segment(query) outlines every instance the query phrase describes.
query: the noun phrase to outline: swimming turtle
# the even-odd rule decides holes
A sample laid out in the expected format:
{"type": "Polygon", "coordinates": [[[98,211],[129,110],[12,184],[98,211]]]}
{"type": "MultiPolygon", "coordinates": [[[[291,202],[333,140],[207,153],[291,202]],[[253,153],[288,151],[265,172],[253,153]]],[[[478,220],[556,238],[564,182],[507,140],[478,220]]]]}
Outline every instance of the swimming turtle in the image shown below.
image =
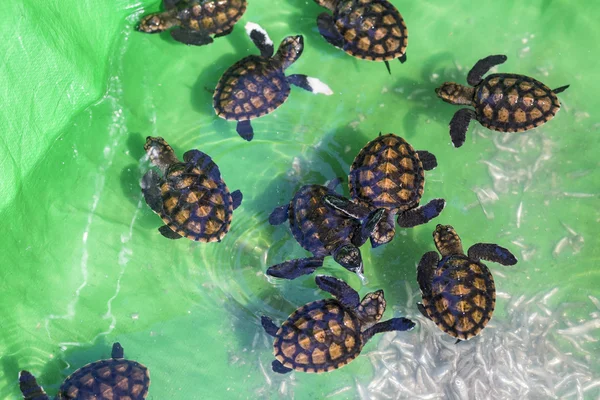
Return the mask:
{"type": "Polygon", "coordinates": [[[355,205],[348,210],[352,217],[335,209],[326,206],[322,199],[327,195],[333,198],[344,199],[334,191],[341,181],[338,177],[325,186],[312,184],[303,186],[298,190],[289,204],[275,208],[269,218],[270,225],[279,225],[289,220],[290,228],[294,237],[303,248],[313,253],[313,257],[292,260],[269,267],[266,273],[272,276],[288,279],[294,279],[302,275],[311,274],[316,268],[321,267],[326,256],[332,255],[336,262],[363,279],[363,264],[359,247],[366,242],[385,210],[381,209],[374,210],[360,205],[355,205]]]}
{"type": "MultiPolygon", "coordinates": [[[[60,400],[76,399],[83,400],[93,399],[104,400],[141,400],[147,397],[150,381],[149,370],[143,365],[135,361],[124,359],[122,346],[118,342],[113,344],[111,358],[90,363],[72,373],[62,384],[55,399],[60,400]]],[[[19,386],[25,400],[49,400],[49,397],[30,372],[24,370],[19,373],[19,386]]]]}
{"type": "Polygon", "coordinates": [[[162,218],[165,223],[159,230],[162,235],[170,239],[178,239],[182,237],[201,242],[211,242],[220,241],[229,231],[233,211],[242,203],[242,193],[238,190],[231,193],[222,178],[218,167],[208,155],[198,150],[189,150],[183,155],[184,162],[180,161],[166,141],[160,137],[147,137],[144,147],[152,163],[160,169],[162,177],[155,170],[149,170],[144,176],[141,183],[142,190],[145,200],[152,210],[162,218]]]}
{"type": "MultiPolygon", "coordinates": [[[[425,178],[424,171],[431,170],[437,166],[437,161],[434,155],[426,151],[415,151],[413,147],[402,138],[392,133],[384,135],[380,133],[379,137],[367,143],[354,160],[350,170],[348,182],[351,198],[359,203],[372,208],[385,208],[384,214],[370,238],[372,247],[376,247],[392,240],[395,234],[394,219],[397,214],[397,224],[405,228],[423,224],[438,216],[445,207],[445,199],[434,199],[424,206],[419,206],[424,187],[425,178]]],[[[325,196],[326,203],[342,211],[349,205],[355,207],[344,198],[325,196]]]]}
{"type": "Polygon", "coordinates": [[[291,314],[281,327],[277,327],[269,317],[262,316],[261,323],[266,332],[275,338],[273,348],[276,359],[272,363],[272,370],[281,374],[296,370],[311,373],[327,372],[341,367],[347,364],[359,355],[363,347],[372,336],[378,333],[393,331],[408,331],[414,329],[415,323],[406,318],[394,318],[382,322],[378,322],[382,317],[386,307],[383,289],[368,294],[360,301],[359,294],[342,280],[328,276],[317,276],[315,280],[321,289],[332,294],[335,298],[311,302],[301,307],[291,314]]]}
{"type": "Polygon", "coordinates": [[[171,36],[177,41],[190,45],[200,46],[212,43],[214,38],[225,36],[231,33],[236,23],[242,16],[246,10],[247,0],[163,0],[165,11],[151,14],[144,16],[136,28],[139,32],[152,33],[158,33],[174,27],[170,32],[171,36]]]}
{"type": "Polygon", "coordinates": [[[332,11],[333,15],[324,12],[318,16],[317,23],[320,34],[324,37],[327,42],[353,56],[358,58],[376,61],[384,61],[389,73],[390,71],[389,60],[398,59],[403,64],[406,60],[406,50],[408,42],[408,31],[405,23],[401,15],[393,4],[386,0],[315,0],[316,3],[332,11]]]}
{"type": "Polygon", "coordinates": [[[227,120],[234,120],[238,121],[236,130],[241,137],[248,141],[252,140],[254,134],[250,120],[272,112],[286,101],[290,92],[290,85],[294,85],[316,94],[320,93],[328,95],[334,94],[330,88],[318,79],[299,74],[286,76],[284,71],[300,57],[304,48],[303,36],[288,36],[282,41],[276,54],[272,55],[274,51],[273,43],[264,29],[254,23],[248,22],[245,27],[247,34],[260,51],[260,56],[250,55],[237,62],[224,72],[219,81],[213,95],[213,106],[217,115],[227,120]]]}
{"type": "Polygon", "coordinates": [[[504,63],[508,58],[504,55],[491,55],[478,61],[468,73],[467,80],[470,87],[451,82],[446,82],[440,87],[435,89],[437,95],[446,102],[457,105],[471,105],[475,110],[464,108],[455,113],[450,123],[450,135],[454,146],[459,147],[463,145],[470,121],[474,118],[484,126],[495,131],[508,132],[520,132],[532,129],[552,119],[561,107],[556,95],[567,89],[569,85],[552,90],[542,83],[528,76],[504,73],[492,74],[482,78],[492,67],[504,63]]]}
{"type": "Polygon", "coordinates": [[[423,315],[431,320],[443,331],[459,340],[466,340],[479,334],[491,318],[495,305],[495,285],[491,272],[481,260],[496,262],[505,265],[513,265],[517,263],[516,257],[508,250],[495,244],[478,243],[470,247],[466,255],[464,254],[461,240],[452,226],[437,225],[433,234],[434,242],[443,259],[440,260],[437,252],[431,251],[424,254],[418,265],[417,278],[422,295],[422,303],[416,304],[423,315]]]}

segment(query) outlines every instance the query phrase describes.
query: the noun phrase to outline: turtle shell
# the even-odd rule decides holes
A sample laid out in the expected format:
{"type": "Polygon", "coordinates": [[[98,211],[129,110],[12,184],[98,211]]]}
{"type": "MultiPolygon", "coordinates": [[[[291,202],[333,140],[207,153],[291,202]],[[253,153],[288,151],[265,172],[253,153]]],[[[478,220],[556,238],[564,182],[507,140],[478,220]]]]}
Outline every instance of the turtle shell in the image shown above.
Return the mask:
{"type": "Polygon", "coordinates": [[[377,208],[384,208],[392,212],[405,211],[418,206],[423,193],[425,180],[423,166],[417,153],[412,146],[403,139],[393,134],[388,134],[379,137],[368,143],[359,153],[352,164],[349,176],[349,185],[351,197],[371,205],[377,208]]]}
{"type": "Polygon", "coordinates": [[[204,31],[211,35],[218,35],[224,33],[228,33],[242,16],[246,10],[247,4],[247,0],[223,0],[207,1],[193,0],[194,5],[190,6],[185,2],[181,2],[187,6],[179,11],[178,16],[181,22],[181,26],[196,31],[204,31]]]}
{"type": "Polygon", "coordinates": [[[287,81],[282,68],[275,65],[270,58],[252,55],[242,59],[229,68],[221,77],[214,92],[213,101],[213,106],[217,115],[224,119],[241,121],[256,118],[269,113],[273,111],[284,103],[290,94],[290,87],[287,81]]]}
{"type": "Polygon", "coordinates": [[[493,278],[488,268],[483,264],[462,255],[453,255],[442,259],[439,263],[433,274],[431,296],[423,296],[423,305],[432,321],[442,330],[452,336],[462,340],[466,340],[479,334],[490,320],[495,307],[495,286],[493,278]]]}
{"type": "Polygon", "coordinates": [[[205,242],[211,242],[220,241],[228,232],[232,218],[233,206],[233,199],[225,183],[222,179],[217,165],[207,155],[195,165],[190,163],[176,163],[171,165],[160,184],[163,206],[160,216],[169,228],[180,235],[196,241],[205,242]]]}
{"type": "Polygon", "coordinates": [[[390,60],[401,57],[405,53],[408,41],[408,31],[405,23],[401,15],[391,2],[385,0],[340,0],[334,12],[335,26],[344,39],[343,51],[351,55],[363,59],[382,61],[390,60]]]}
{"type": "Polygon", "coordinates": [[[289,213],[290,228],[294,237],[302,247],[316,255],[329,255],[342,244],[350,240],[358,247],[364,243],[355,243],[355,239],[359,236],[354,234],[359,223],[344,214],[326,205],[323,200],[324,196],[335,192],[322,185],[305,185],[297,191],[290,204],[289,213]]]}
{"type": "Polygon", "coordinates": [[[342,367],[358,356],[363,346],[360,323],[355,312],[345,307],[335,299],[327,299],[309,303],[295,311],[282,325],[278,331],[274,343],[274,356],[286,367],[310,373],[318,373],[328,371],[342,367]]]}
{"type": "Polygon", "coordinates": [[[77,370],[67,378],[61,386],[57,396],[58,400],[76,399],[81,400],[141,400],[147,397],[150,381],[149,370],[143,365],[134,361],[123,359],[109,359],[91,363],[77,370]]]}
{"type": "Polygon", "coordinates": [[[520,132],[534,128],[552,119],[560,108],[560,102],[552,90],[542,83],[528,76],[502,73],[503,74],[492,74],[486,77],[476,88],[473,104],[477,114],[477,120],[484,126],[493,130],[505,132],[520,132]]]}

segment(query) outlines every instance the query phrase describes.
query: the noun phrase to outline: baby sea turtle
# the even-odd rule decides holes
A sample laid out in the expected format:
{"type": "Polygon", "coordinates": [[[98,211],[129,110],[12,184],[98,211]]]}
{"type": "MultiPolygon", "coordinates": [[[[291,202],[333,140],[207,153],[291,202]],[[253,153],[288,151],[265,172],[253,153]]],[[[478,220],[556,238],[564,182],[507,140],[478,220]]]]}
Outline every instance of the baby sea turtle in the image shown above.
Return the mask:
{"type": "MultiPolygon", "coordinates": [[[[147,397],[150,381],[149,370],[143,365],[135,361],[128,360],[123,358],[123,349],[118,342],[113,344],[111,359],[97,361],[86,365],[73,373],[63,382],[55,399],[60,400],[76,399],[85,400],[89,399],[108,400],[141,400],[147,397]]],[[[19,383],[24,399],[29,400],[49,400],[50,398],[31,373],[24,370],[19,373],[19,383]]]]}
{"type": "Polygon", "coordinates": [[[170,239],[178,239],[184,236],[194,241],[207,242],[219,241],[228,233],[232,217],[232,211],[240,205],[242,200],[242,193],[238,190],[231,193],[222,178],[218,167],[208,155],[198,150],[189,150],[183,155],[184,162],[179,161],[172,149],[162,137],[147,137],[144,147],[152,163],[161,170],[162,178],[155,170],[150,170],[144,175],[141,185],[145,200],[152,210],[162,218],[166,225],[159,228],[161,234],[170,239]]]}
{"type": "MultiPolygon", "coordinates": [[[[424,187],[425,178],[424,171],[434,169],[437,165],[436,156],[426,151],[415,151],[413,147],[402,138],[390,133],[385,135],[381,135],[367,144],[359,153],[354,160],[349,173],[349,191],[353,200],[368,207],[385,209],[384,215],[370,238],[372,247],[376,247],[392,240],[395,234],[394,219],[397,213],[397,221],[398,225],[405,228],[423,224],[438,216],[445,206],[445,199],[435,199],[423,206],[419,206],[424,187]]],[[[353,205],[344,198],[326,196],[326,203],[342,211],[353,205]]]]}
{"type": "Polygon", "coordinates": [[[479,334],[491,318],[495,305],[495,287],[494,280],[488,268],[480,260],[485,260],[499,263],[503,265],[513,265],[517,263],[515,256],[508,250],[495,244],[478,243],[470,247],[466,255],[464,254],[461,240],[452,226],[437,225],[433,235],[435,244],[442,257],[441,261],[437,252],[433,251],[425,253],[418,264],[417,278],[422,294],[422,303],[417,304],[420,312],[435,323],[441,330],[460,340],[466,340],[479,334]]]}
{"type": "Polygon", "coordinates": [[[379,290],[368,294],[360,301],[359,294],[342,280],[327,276],[317,276],[315,280],[321,289],[332,294],[336,299],[320,300],[306,304],[291,314],[281,327],[277,327],[270,318],[263,316],[260,321],[266,332],[275,338],[273,347],[276,359],[272,363],[273,372],[286,373],[293,369],[310,373],[318,373],[330,371],[342,367],[357,357],[368,340],[375,334],[384,332],[413,330],[415,323],[405,318],[395,318],[382,322],[378,322],[382,317],[386,307],[383,290],[379,290]]]}
{"type": "Polygon", "coordinates": [[[324,12],[318,16],[317,23],[320,34],[324,37],[327,42],[353,56],[358,58],[377,61],[384,61],[387,68],[390,73],[389,61],[398,58],[401,63],[406,62],[406,49],[408,42],[408,31],[405,23],[401,15],[392,3],[386,0],[315,0],[316,3],[332,11],[333,15],[324,12]]]}
{"type": "Polygon", "coordinates": [[[552,119],[561,107],[556,95],[567,89],[569,85],[552,90],[542,83],[528,76],[503,73],[493,74],[481,79],[492,67],[504,63],[508,57],[504,55],[492,55],[478,61],[468,74],[467,81],[470,87],[451,82],[447,82],[435,90],[437,95],[446,102],[457,105],[467,105],[474,106],[475,110],[464,108],[455,113],[450,123],[450,135],[454,146],[459,147],[463,145],[470,121],[475,118],[484,126],[495,131],[508,132],[520,132],[532,129],[552,119]]]}
{"type": "Polygon", "coordinates": [[[247,34],[260,51],[260,56],[250,55],[237,62],[224,72],[218,83],[213,96],[213,106],[217,115],[227,120],[234,120],[238,121],[236,130],[241,137],[248,141],[252,140],[254,134],[250,120],[272,112],[286,101],[290,92],[290,85],[295,85],[313,93],[333,94],[330,88],[318,79],[299,74],[286,76],[284,71],[302,55],[304,44],[302,35],[287,37],[282,41],[276,54],[273,55],[274,49],[273,44],[266,31],[256,24],[249,22],[245,27],[247,34]]]}
{"type": "Polygon", "coordinates": [[[247,0],[163,0],[165,11],[148,15],[143,18],[136,29],[141,32],[150,33],[158,33],[174,27],[170,32],[171,36],[177,41],[190,45],[202,46],[213,42],[213,38],[221,37],[231,33],[235,24],[242,16],[246,10],[247,0]]]}
{"type": "Polygon", "coordinates": [[[362,278],[363,264],[360,251],[358,247],[365,243],[383,214],[383,209],[374,210],[355,204],[346,211],[352,215],[352,219],[346,214],[327,206],[322,199],[327,195],[340,201],[344,198],[333,191],[341,183],[339,178],[330,182],[327,186],[315,185],[305,185],[298,190],[289,204],[275,208],[268,220],[273,225],[279,225],[289,219],[290,228],[294,237],[303,248],[313,253],[313,257],[292,260],[269,267],[266,274],[281,278],[294,279],[302,275],[311,274],[316,268],[321,267],[326,256],[332,255],[337,263],[362,278]]]}

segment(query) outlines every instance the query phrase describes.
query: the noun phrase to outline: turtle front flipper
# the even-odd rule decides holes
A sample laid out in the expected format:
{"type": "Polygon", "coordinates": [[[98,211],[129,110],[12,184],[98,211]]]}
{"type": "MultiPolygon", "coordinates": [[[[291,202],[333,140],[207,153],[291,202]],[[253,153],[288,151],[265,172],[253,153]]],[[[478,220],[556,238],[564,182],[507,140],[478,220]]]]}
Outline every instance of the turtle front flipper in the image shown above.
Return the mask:
{"type": "Polygon", "coordinates": [[[343,280],[328,276],[319,275],[314,279],[318,287],[322,290],[328,292],[338,299],[343,306],[352,309],[357,308],[360,302],[359,294],[343,280]]]}
{"type": "Polygon", "coordinates": [[[500,64],[504,63],[507,59],[507,55],[492,55],[485,58],[478,60],[471,70],[469,72],[467,77],[467,81],[469,85],[474,86],[478,85],[481,81],[484,75],[493,67],[500,64]]]}
{"type": "Polygon", "coordinates": [[[301,74],[294,74],[286,77],[288,83],[297,86],[314,94],[319,94],[332,95],[333,91],[324,83],[318,79],[301,74]]]}
{"type": "Polygon", "coordinates": [[[341,246],[334,250],[333,255],[334,260],[339,264],[348,270],[355,273],[360,276],[362,276],[363,270],[363,263],[361,254],[359,248],[352,244],[346,244],[341,246]]]}
{"type": "Polygon", "coordinates": [[[435,156],[431,153],[427,151],[423,150],[419,150],[421,151],[416,151],[423,166],[423,169],[427,171],[432,170],[437,167],[437,160],[435,156]]]}
{"type": "Polygon", "coordinates": [[[433,277],[434,271],[438,264],[440,260],[438,253],[435,251],[431,251],[424,254],[421,259],[418,265],[417,270],[417,280],[421,291],[424,296],[431,296],[431,288],[433,277]]]}
{"type": "Polygon", "coordinates": [[[266,316],[262,316],[261,319],[261,324],[263,327],[266,333],[273,337],[276,337],[277,331],[280,329],[273,323],[272,319],[266,316]]]}
{"type": "Polygon", "coordinates": [[[478,261],[481,259],[498,263],[505,266],[517,264],[517,258],[507,249],[496,244],[478,243],[468,248],[468,257],[478,261]]]}
{"type": "Polygon", "coordinates": [[[303,275],[310,274],[323,265],[323,257],[311,257],[307,258],[290,260],[267,268],[266,274],[274,277],[292,280],[303,275]]]}
{"type": "Polygon", "coordinates": [[[285,374],[290,372],[293,370],[292,369],[285,367],[280,361],[276,360],[275,359],[272,363],[272,367],[273,371],[281,374],[285,374]]]}
{"type": "Polygon", "coordinates": [[[358,244],[361,245],[371,238],[377,227],[379,227],[379,223],[386,214],[387,210],[382,208],[375,210],[371,212],[365,220],[363,224],[361,224],[360,229],[358,233],[358,244]]]}
{"type": "Polygon", "coordinates": [[[397,331],[409,331],[415,328],[415,323],[409,319],[401,317],[402,318],[393,318],[389,320],[382,322],[376,324],[362,333],[363,345],[371,338],[376,334],[384,332],[397,331]]]}
{"type": "Polygon", "coordinates": [[[141,183],[142,192],[145,200],[149,207],[156,213],[161,213],[163,208],[163,204],[160,186],[162,179],[155,170],[149,170],[143,177],[141,183]]]}
{"type": "Polygon", "coordinates": [[[279,225],[283,223],[288,220],[290,206],[287,203],[286,205],[280,206],[274,209],[272,212],[269,217],[269,223],[272,225],[279,225]]]}
{"type": "Polygon", "coordinates": [[[324,196],[323,200],[325,204],[343,213],[349,217],[358,220],[362,221],[369,217],[370,213],[367,208],[352,201],[340,195],[333,193],[331,193],[324,196]]]}
{"type": "Polygon", "coordinates": [[[19,373],[19,386],[25,400],[50,400],[48,396],[44,390],[37,382],[34,376],[29,372],[24,370],[19,373]]]}
{"type": "Polygon", "coordinates": [[[273,42],[272,41],[265,30],[257,24],[252,22],[248,22],[245,26],[245,29],[247,34],[253,42],[260,52],[262,57],[269,58],[273,56],[274,50],[273,42]]]}
{"type": "Polygon", "coordinates": [[[172,230],[169,226],[165,225],[163,225],[158,229],[161,235],[165,237],[166,238],[174,240],[183,238],[183,237],[176,232],[172,230]]]}
{"type": "Polygon", "coordinates": [[[170,31],[170,33],[174,40],[189,45],[200,46],[210,44],[214,41],[207,32],[203,31],[197,31],[178,27],[170,31]]]}
{"type": "Polygon", "coordinates": [[[232,203],[233,210],[237,209],[241,204],[243,199],[243,195],[241,191],[239,190],[235,190],[235,191],[231,193],[232,201],[233,205],[232,203]]]}
{"type": "Polygon", "coordinates": [[[466,138],[466,133],[468,129],[470,123],[472,119],[478,119],[474,110],[464,108],[457,111],[454,115],[449,125],[450,127],[450,134],[453,145],[457,148],[461,147],[464,143],[466,138]]]}
{"type": "Polygon", "coordinates": [[[427,223],[428,222],[439,215],[444,208],[446,203],[444,199],[434,199],[424,206],[422,206],[399,213],[397,219],[398,225],[404,228],[408,228],[427,223]]]}
{"type": "Polygon", "coordinates": [[[122,346],[121,346],[119,342],[115,342],[112,347],[111,356],[114,359],[123,359],[124,357],[124,350],[122,346]]]}
{"type": "Polygon", "coordinates": [[[336,27],[335,22],[333,18],[329,13],[323,12],[317,18],[317,24],[319,32],[324,39],[329,43],[338,48],[343,49],[344,42],[344,38],[336,27]]]}
{"type": "Polygon", "coordinates": [[[254,135],[253,128],[252,128],[250,120],[245,120],[241,121],[238,121],[236,129],[236,131],[243,139],[247,141],[251,141],[252,140],[254,135]]]}

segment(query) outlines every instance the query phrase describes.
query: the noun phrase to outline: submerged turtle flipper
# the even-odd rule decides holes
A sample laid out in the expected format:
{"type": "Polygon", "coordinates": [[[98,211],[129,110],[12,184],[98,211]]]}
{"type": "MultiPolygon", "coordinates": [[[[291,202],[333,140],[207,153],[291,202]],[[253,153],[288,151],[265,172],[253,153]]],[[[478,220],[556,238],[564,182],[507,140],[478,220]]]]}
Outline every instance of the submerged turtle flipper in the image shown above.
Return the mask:
{"type": "Polygon", "coordinates": [[[287,83],[294,85],[310,92],[314,94],[319,94],[332,95],[333,91],[324,83],[318,79],[301,74],[293,74],[286,77],[287,83]]]}
{"type": "Polygon", "coordinates": [[[493,262],[496,262],[502,265],[513,265],[517,263],[517,258],[507,249],[495,244],[482,243],[478,243],[468,248],[468,257],[478,261],[481,259],[493,262]]]}
{"type": "Polygon", "coordinates": [[[421,259],[418,265],[417,270],[417,280],[421,291],[424,296],[431,296],[431,286],[433,278],[433,274],[436,267],[440,259],[438,253],[434,251],[431,251],[424,254],[421,259]]]}
{"type": "Polygon", "coordinates": [[[289,204],[285,204],[287,205],[280,206],[274,209],[270,215],[269,218],[269,223],[272,225],[279,225],[283,223],[288,220],[289,212],[289,208],[290,208],[289,204]]]}
{"type": "Polygon", "coordinates": [[[332,16],[326,12],[322,12],[317,18],[317,24],[319,32],[324,39],[329,43],[338,48],[342,49],[344,44],[344,39],[336,27],[335,22],[332,16]]]}
{"type": "Polygon", "coordinates": [[[50,399],[44,390],[37,382],[34,376],[29,372],[24,370],[19,373],[19,386],[25,400],[50,400],[50,399]]]}
{"type": "Polygon", "coordinates": [[[196,31],[179,27],[177,27],[169,31],[174,40],[189,45],[200,46],[210,44],[214,41],[205,31],[196,31]]]}
{"type": "Polygon", "coordinates": [[[420,151],[416,151],[423,166],[424,170],[428,171],[433,169],[437,167],[437,160],[435,156],[431,153],[427,151],[423,150],[418,150],[420,151]]]}
{"type": "Polygon", "coordinates": [[[111,357],[114,359],[123,359],[124,357],[124,350],[122,346],[121,346],[119,342],[115,342],[112,347],[111,357]]]}
{"type": "Polygon", "coordinates": [[[393,318],[389,320],[375,324],[375,325],[363,332],[362,336],[363,340],[363,344],[367,342],[372,336],[378,333],[394,331],[408,331],[414,329],[415,323],[409,319],[401,317],[402,318],[393,318]]]}
{"type": "Polygon", "coordinates": [[[240,190],[236,190],[233,192],[231,192],[232,200],[233,203],[232,206],[234,210],[238,208],[241,204],[243,199],[243,195],[241,191],[240,190]]]}
{"type": "Polygon", "coordinates": [[[176,232],[172,230],[169,226],[165,225],[163,225],[158,229],[161,235],[165,237],[166,238],[174,240],[183,238],[183,237],[176,232]]]}
{"type": "Polygon", "coordinates": [[[275,277],[293,280],[300,276],[310,274],[323,265],[323,257],[311,257],[307,258],[290,260],[267,268],[266,274],[275,277]]]}
{"type": "Polygon", "coordinates": [[[449,125],[450,127],[450,134],[453,146],[457,148],[462,146],[465,142],[467,130],[472,119],[476,119],[476,112],[470,109],[465,108],[457,111],[454,115],[449,125]]]}
{"type": "Polygon", "coordinates": [[[162,179],[155,170],[149,170],[143,177],[141,183],[142,192],[145,200],[149,207],[156,213],[162,213],[163,204],[162,197],[159,185],[160,185],[162,179]]]}
{"type": "Polygon", "coordinates": [[[467,77],[467,81],[471,86],[475,86],[480,83],[484,75],[493,67],[500,64],[504,63],[507,59],[507,55],[492,55],[485,58],[478,60],[477,62],[469,72],[467,77]]]}
{"type": "Polygon", "coordinates": [[[268,34],[261,26],[257,24],[252,22],[248,22],[245,26],[246,32],[255,45],[260,51],[262,57],[268,58],[272,57],[274,52],[274,48],[273,43],[268,34]]]}
{"type": "Polygon", "coordinates": [[[341,304],[350,309],[355,309],[360,303],[359,294],[343,280],[328,276],[319,275],[315,278],[315,282],[320,289],[330,293],[339,300],[341,304]]]}
{"type": "Polygon", "coordinates": [[[566,85],[552,90],[554,93],[555,94],[556,94],[560,93],[564,91],[570,87],[570,85],[566,85]]]}
{"type": "Polygon", "coordinates": [[[272,319],[266,316],[262,316],[261,319],[261,324],[264,328],[265,332],[271,336],[275,337],[279,328],[273,323],[272,319]]]}
{"type": "Polygon", "coordinates": [[[243,121],[238,121],[236,129],[237,133],[245,140],[250,142],[253,138],[254,134],[253,129],[249,120],[245,120],[243,121]]]}
{"type": "Polygon", "coordinates": [[[398,214],[397,221],[398,225],[402,227],[407,228],[427,223],[432,219],[438,216],[444,208],[446,203],[444,199],[433,199],[427,204],[398,214]]]}
{"type": "Polygon", "coordinates": [[[360,246],[367,241],[373,234],[379,223],[386,213],[386,210],[382,208],[374,210],[370,213],[361,226],[358,237],[358,242],[360,246]]]}
{"type": "Polygon", "coordinates": [[[292,369],[285,367],[280,361],[276,360],[275,359],[272,363],[272,367],[273,371],[281,374],[285,374],[290,372],[293,370],[292,369]]]}

